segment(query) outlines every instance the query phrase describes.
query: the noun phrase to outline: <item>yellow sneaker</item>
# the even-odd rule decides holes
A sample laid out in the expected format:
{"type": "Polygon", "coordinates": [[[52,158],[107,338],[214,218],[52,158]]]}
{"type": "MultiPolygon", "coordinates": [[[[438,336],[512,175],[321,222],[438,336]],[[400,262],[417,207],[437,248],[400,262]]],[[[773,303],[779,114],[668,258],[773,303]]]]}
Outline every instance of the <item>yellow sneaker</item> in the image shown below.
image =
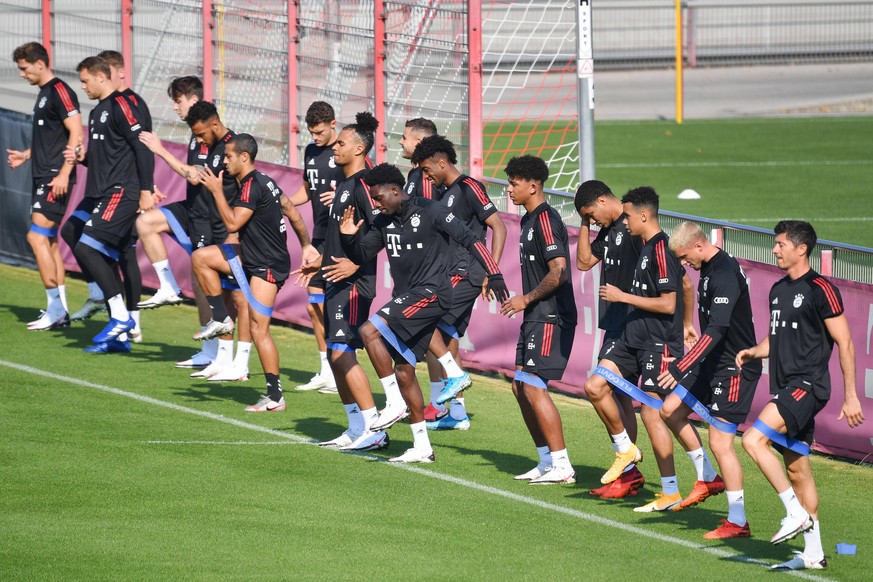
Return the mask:
{"type": "Polygon", "coordinates": [[[665,511],[670,509],[682,502],[682,494],[678,492],[677,493],[668,495],[663,493],[657,493],[655,500],[643,506],[634,508],[634,511],[643,513],[659,511],[665,511]]]}
{"type": "Polygon", "coordinates": [[[630,449],[624,453],[616,453],[614,461],[611,467],[601,478],[601,483],[606,484],[613,482],[620,477],[626,467],[633,463],[638,463],[642,461],[642,452],[635,444],[631,444],[630,449]]]}

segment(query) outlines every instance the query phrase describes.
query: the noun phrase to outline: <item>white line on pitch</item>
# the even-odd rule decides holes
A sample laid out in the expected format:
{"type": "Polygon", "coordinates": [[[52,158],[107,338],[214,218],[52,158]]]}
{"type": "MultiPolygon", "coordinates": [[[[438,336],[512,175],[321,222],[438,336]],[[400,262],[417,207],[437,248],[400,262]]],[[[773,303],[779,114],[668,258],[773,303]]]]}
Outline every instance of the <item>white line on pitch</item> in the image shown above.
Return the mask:
{"type": "MultiPolygon", "coordinates": [[[[645,537],[699,551],[723,559],[727,559],[759,566],[768,566],[769,564],[731,551],[661,534],[633,525],[621,523],[592,514],[456,477],[415,466],[399,464],[390,464],[386,462],[385,465],[401,469],[507,499],[623,531],[645,537]]],[[[214,420],[242,428],[279,437],[298,444],[315,444],[314,440],[212,413],[195,409],[128,391],[72,377],[57,374],[37,368],[0,359],[0,365],[35,375],[85,387],[150,404],[214,420]]],[[[789,571],[784,573],[808,580],[825,581],[829,579],[801,571],[789,571]]],[[[376,461],[385,461],[381,457],[360,453],[359,456],[376,461]]]]}
{"type": "Polygon", "coordinates": [[[229,446],[269,445],[303,445],[312,443],[306,442],[280,441],[237,441],[233,442],[225,441],[209,441],[187,440],[151,440],[142,442],[145,444],[175,445],[206,445],[229,446]]]}
{"type": "Polygon", "coordinates": [[[609,163],[597,164],[598,168],[618,169],[623,168],[664,168],[683,167],[687,168],[750,167],[775,167],[816,166],[860,166],[873,164],[873,160],[828,160],[788,161],[749,161],[745,162],[739,161],[734,162],[724,161],[702,162],[665,162],[609,163]]]}
{"type": "MultiPolygon", "coordinates": [[[[806,220],[811,223],[826,222],[869,222],[873,221],[873,217],[833,217],[821,218],[823,217],[807,218],[806,220]]],[[[738,218],[722,219],[730,222],[737,223],[759,222],[768,223],[777,223],[785,218],[772,218],[750,217],[748,218],[738,218]]],[[[798,219],[805,219],[802,217],[798,217],[798,219]]]]}

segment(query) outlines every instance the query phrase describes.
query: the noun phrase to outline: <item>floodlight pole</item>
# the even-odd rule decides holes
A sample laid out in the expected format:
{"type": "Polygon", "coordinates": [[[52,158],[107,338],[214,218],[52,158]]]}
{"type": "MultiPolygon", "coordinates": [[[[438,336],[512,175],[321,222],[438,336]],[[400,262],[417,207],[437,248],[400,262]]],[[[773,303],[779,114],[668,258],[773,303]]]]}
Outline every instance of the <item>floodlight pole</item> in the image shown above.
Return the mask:
{"type": "Polygon", "coordinates": [[[591,6],[592,0],[577,0],[577,95],[580,177],[583,182],[595,178],[594,117],[594,69],[591,6]]]}

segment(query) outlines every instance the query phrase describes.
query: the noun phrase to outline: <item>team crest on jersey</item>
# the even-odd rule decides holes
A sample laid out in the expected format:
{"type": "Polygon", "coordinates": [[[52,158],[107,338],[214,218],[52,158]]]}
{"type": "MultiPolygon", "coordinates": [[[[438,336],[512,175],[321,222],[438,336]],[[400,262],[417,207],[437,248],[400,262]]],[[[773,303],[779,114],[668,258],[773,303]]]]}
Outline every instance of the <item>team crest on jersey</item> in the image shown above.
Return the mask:
{"type": "Polygon", "coordinates": [[[213,163],[212,165],[217,168],[220,165],[221,157],[220,155],[216,154],[213,159],[213,163]]]}
{"type": "Polygon", "coordinates": [[[193,137],[189,145],[189,149],[193,151],[196,147],[197,143],[195,138],[194,140],[193,137]]]}
{"type": "Polygon", "coordinates": [[[795,308],[799,308],[802,304],[804,298],[803,294],[797,294],[794,299],[793,303],[793,307],[795,308]]]}
{"type": "Polygon", "coordinates": [[[47,99],[45,96],[40,99],[38,106],[40,109],[44,107],[47,101],[47,99]]]}
{"type": "Polygon", "coordinates": [[[420,218],[418,215],[414,215],[411,219],[411,221],[410,222],[413,228],[417,228],[420,224],[420,218]]]}
{"type": "Polygon", "coordinates": [[[705,293],[708,289],[708,287],[709,277],[708,276],[704,278],[703,285],[703,289],[705,293]]]}
{"type": "Polygon", "coordinates": [[[100,118],[100,122],[103,123],[104,123],[107,121],[108,117],[108,111],[103,111],[101,114],[100,118]]]}
{"type": "Polygon", "coordinates": [[[615,241],[616,246],[620,246],[622,242],[623,238],[623,233],[620,232],[616,234],[615,241]]]}
{"type": "Polygon", "coordinates": [[[641,262],[640,268],[643,270],[645,270],[647,266],[648,258],[647,256],[644,256],[641,262]]]}
{"type": "Polygon", "coordinates": [[[328,161],[328,166],[331,168],[336,168],[336,165],[334,157],[331,156],[328,161]]]}
{"type": "Polygon", "coordinates": [[[415,188],[415,182],[410,182],[407,189],[407,193],[411,196],[415,188]]]}
{"type": "Polygon", "coordinates": [[[532,241],[533,237],[533,228],[529,229],[527,236],[527,240],[530,241],[532,241]]]}
{"type": "Polygon", "coordinates": [[[341,196],[340,201],[341,203],[345,203],[349,197],[350,193],[348,190],[344,190],[341,196]]]}
{"type": "Polygon", "coordinates": [[[453,205],[454,199],[454,195],[450,195],[448,199],[447,200],[447,206],[450,207],[453,205]]]}

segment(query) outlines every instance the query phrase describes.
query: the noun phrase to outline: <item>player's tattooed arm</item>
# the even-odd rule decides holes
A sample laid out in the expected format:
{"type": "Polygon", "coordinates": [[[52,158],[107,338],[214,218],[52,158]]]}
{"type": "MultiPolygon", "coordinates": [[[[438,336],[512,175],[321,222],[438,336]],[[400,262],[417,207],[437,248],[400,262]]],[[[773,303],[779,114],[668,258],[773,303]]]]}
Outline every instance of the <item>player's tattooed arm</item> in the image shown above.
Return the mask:
{"type": "Polygon", "coordinates": [[[511,316],[516,313],[522,312],[530,305],[554,294],[560,285],[566,283],[569,277],[566,258],[562,257],[556,257],[548,261],[549,271],[539,284],[535,288],[525,295],[516,295],[503,302],[500,312],[502,315],[511,316]]]}

